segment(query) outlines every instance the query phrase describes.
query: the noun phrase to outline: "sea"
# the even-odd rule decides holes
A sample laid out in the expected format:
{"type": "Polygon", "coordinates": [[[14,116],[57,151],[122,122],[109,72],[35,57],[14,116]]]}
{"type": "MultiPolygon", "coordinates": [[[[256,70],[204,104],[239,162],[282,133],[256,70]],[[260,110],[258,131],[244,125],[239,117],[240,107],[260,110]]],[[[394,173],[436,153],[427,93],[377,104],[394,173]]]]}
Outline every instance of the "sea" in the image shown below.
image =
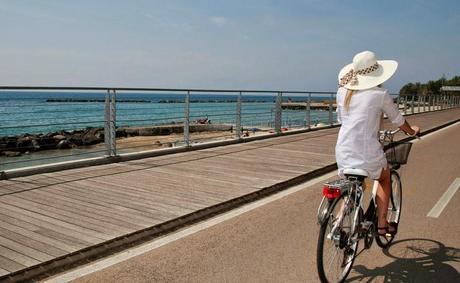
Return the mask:
{"type": "MultiPolygon", "coordinates": [[[[18,136],[26,134],[44,134],[62,131],[69,131],[104,126],[104,92],[69,92],[47,91],[9,91],[1,90],[0,95],[0,137],[13,136],[18,136]]],[[[185,93],[158,93],[121,92],[116,94],[116,127],[145,126],[183,123],[185,110],[185,93]]],[[[190,122],[207,119],[216,124],[235,124],[236,109],[238,94],[206,93],[192,93],[190,97],[190,122]]],[[[262,93],[262,94],[242,95],[242,125],[248,129],[273,127],[276,95],[262,93]]],[[[282,119],[282,127],[289,127],[304,125],[306,110],[283,110],[282,119]]],[[[315,124],[328,121],[329,116],[327,111],[311,110],[311,123],[315,124]]],[[[294,96],[283,96],[283,101],[303,102],[308,100],[307,96],[292,95],[294,96]]],[[[312,95],[312,101],[323,101],[331,98],[319,95],[312,95]]]]}

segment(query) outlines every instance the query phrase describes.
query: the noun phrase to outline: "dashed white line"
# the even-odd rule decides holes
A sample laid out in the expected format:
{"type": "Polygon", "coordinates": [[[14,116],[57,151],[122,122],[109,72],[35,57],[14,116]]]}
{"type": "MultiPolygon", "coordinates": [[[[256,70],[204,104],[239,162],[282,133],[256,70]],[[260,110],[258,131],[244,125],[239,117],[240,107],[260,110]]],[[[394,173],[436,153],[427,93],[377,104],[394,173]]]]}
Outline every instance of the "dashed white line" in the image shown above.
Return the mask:
{"type": "Polygon", "coordinates": [[[460,178],[456,178],[446,191],[444,193],[435,205],[430,211],[427,215],[427,217],[438,218],[439,216],[447,205],[448,203],[460,186],[460,178]]]}

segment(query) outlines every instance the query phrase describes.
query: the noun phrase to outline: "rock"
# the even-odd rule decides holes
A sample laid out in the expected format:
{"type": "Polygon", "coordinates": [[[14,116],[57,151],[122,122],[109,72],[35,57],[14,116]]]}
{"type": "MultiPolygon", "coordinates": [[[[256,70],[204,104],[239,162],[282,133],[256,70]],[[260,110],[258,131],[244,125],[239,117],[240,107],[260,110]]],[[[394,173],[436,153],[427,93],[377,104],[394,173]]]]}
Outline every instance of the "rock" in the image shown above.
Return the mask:
{"type": "Polygon", "coordinates": [[[41,136],[38,140],[37,138],[38,144],[38,149],[55,149],[58,142],[58,141],[54,139],[51,135],[43,135],[45,136],[41,136]]]}
{"type": "Polygon", "coordinates": [[[86,133],[82,135],[82,144],[85,145],[92,145],[100,143],[104,141],[104,130],[101,128],[90,128],[92,129],[88,129],[86,133]]]}
{"type": "Polygon", "coordinates": [[[125,129],[123,128],[118,128],[120,129],[116,129],[116,136],[119,137],[127,137],[127,133],[125,129]]]}
{"type": "Polygon", "coordinates": [[[55,139],[61,141],[66,139],[66,136],[59,134],[56,135],[52,137],[55,139]]]}
{"type": "Polygon", "coordinates": [[[15,146],[18,151],[23,152],[34,149],[33,148],[33,142],[32,144],[33,138],[29,136],[23,137],[25,136],[20,136],[22,137],[17,138],[16,142],[16,146],[15,146]]]}
{"type": "Polygon", "coordinates": [[[144,128],[139,128],[138,133],[139,136],[150,136],[154,135],[154,133],[155,129],[151,127],[146,127],[144,128]]]}
{"type": "Polygon", "coordinates": [[[71,145],[69,141],[65,140],[61,140],[57,145],[56,147],[59,149],[66,149],[71,148],[71,145]]]}
{"type": "Polygon", "coordinates": [[[4,155],[7,157],[16,157],[21,155],[21,152],[13,151],[4,151],[3,154],[4,155]]]}
{"type": "Polygon", "coordinates": [[[160,135],[170,135],[173,131],[172,129],[168,127],[169,128],[165,127],[161,127],[160,130],[160,135]]]}
{"type": "Polygon", "coordinates": [[[37,140],[33,139],[35,140],[32,140],[33,150],[34,150],[36,151],[40,149],[40,146],[37,140]]]}

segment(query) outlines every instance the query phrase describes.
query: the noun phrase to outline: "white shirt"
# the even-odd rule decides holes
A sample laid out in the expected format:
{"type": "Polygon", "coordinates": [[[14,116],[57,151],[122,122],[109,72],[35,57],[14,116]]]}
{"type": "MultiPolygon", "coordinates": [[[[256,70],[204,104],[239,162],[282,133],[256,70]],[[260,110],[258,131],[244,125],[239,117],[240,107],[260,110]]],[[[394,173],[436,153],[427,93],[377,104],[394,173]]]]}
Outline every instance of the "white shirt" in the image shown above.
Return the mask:
{"type": "Polygon", "coordinates": [[[336,148],[336,159],[339,170],[339,175],[343,177],[343,169],[348,168],[362,169],[368,171],[370,178],[379,180],[382,168],[387,168],[387,162],[381,145],[378,139],[378,133],[380,126],[381,116],[384,112],[392,122],[399,127],[404,124],[405,120],[394,103],[387,90],[377,87],[364,90],[354,91],[349,107],[347,112],[344,105],[347,89],[343,88],[338,88],[337,97],[337,113],[338,121],[342,123],[339,133],[336,148]]]}

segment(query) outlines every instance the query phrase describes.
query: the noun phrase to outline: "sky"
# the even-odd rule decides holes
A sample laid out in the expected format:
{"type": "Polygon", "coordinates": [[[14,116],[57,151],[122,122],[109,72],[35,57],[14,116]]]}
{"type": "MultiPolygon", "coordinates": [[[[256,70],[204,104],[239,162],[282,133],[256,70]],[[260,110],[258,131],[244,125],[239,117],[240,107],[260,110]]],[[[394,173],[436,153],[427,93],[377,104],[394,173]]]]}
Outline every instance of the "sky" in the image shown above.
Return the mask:
{"type": "Polygon", "coordinates": [[[184,0],[146,1],[58,0],[0,0],[0,85],[33,86],[85,86],[175,88],[335,91],[337,87],[337,74],[342,67],[350,62],[356,53],[366,50],[374,51],[379,59],[392,59],[399,61],[399,70],[384,86],[392,92],[397,92],[406,83],[460,75],[460,1],[427,0],[371,1],[280,0],[276,1],[250,0],[184,0]]]}

